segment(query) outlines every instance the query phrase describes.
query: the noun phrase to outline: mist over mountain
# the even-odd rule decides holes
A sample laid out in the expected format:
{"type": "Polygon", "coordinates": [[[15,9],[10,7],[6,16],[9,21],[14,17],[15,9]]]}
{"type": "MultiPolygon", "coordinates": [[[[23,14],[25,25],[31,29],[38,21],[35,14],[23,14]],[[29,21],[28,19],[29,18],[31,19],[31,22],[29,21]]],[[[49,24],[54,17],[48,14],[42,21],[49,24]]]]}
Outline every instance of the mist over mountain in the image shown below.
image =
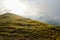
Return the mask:
{"type": "Polygon", "coordinates": [[[0,0],[0,40],[60,40],[60,0],[0,0]]]}
{"type": "Polygon", "coordinates": [[[7,12],[14,13],[20,16],[24,16],[24,17],[33,19],[41,21],[40,20],[43,22],[56,25],[60,25],[60,17],[59,19],[60,15],[60,0],[12,0],[14,1],[10,0],[0,0],[0,14],[6,13],[7,12]],[[13,2],[14,2],[14,3],[13,4],[13,2]]]}

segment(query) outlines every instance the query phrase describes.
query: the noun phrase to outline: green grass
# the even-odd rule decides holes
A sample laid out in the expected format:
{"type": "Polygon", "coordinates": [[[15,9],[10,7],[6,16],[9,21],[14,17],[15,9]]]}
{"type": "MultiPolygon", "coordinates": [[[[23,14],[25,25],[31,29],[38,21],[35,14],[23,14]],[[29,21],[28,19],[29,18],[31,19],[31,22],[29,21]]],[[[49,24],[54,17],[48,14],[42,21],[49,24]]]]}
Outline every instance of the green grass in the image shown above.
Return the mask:
{"type": "Polygon", "coordinates": [[[14,14],[7,13],[7,14],[0,15],[0,40],[60,40],[60,27],[58,27],[48,24],[44,23],[34,20],[29,19],[22,17],[18,16],[14,14]]]}
{"type": "Polygon", "coordinates": [[[0,37],[2,37],[2,40],[6,39],[6,40],[10,39],[8,40],[12,40],[15,39],[13,40],[17,39],[15,40],[22,40],[20,39],[24,40],[28,40],[26,39],[31,40],[60,40],[60,29],[54,28],[47,28],[43,29],[45,28],[40,29],[36,28],[38,29],[34,29],[30,28],[32,29],[26,28],[20,28],[8,27],[0,27],[0,37]],[[17,37],[17,38],[16,39],[16,37],[17,37]],[[13,38],[13,39],[12,39],[12,38],[13,38]]]}

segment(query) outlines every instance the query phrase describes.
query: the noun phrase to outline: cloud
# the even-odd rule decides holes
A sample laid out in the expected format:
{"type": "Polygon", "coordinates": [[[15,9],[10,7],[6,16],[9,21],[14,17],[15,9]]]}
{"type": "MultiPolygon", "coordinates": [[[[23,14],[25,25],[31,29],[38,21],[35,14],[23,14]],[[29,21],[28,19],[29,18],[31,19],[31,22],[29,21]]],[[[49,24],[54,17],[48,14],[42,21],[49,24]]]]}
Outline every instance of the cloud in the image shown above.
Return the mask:
{"type": "MultiPolygon", "coordinates": [[[[27,6],[25,7],[28,8],[23,11],[16,14],[18,15],[22,15],[22,16],[34,19],[44,22],[52,24],[53,23],[57,24],[55,23],[60,24],[60,0],[20,0],[18,1],[22,3],[27,6]],[[20,14],[21,13],[23,14],[20,14]],[[52,20],[53,20],[53,21],[52,22],[52,20]]],[[[6,8],[2,5],[1,6],[2,2],[4,4],[2,0],[0,0],[0,9],[1,7],[0,11],[3,11],[1,10],[6,8]]]]}

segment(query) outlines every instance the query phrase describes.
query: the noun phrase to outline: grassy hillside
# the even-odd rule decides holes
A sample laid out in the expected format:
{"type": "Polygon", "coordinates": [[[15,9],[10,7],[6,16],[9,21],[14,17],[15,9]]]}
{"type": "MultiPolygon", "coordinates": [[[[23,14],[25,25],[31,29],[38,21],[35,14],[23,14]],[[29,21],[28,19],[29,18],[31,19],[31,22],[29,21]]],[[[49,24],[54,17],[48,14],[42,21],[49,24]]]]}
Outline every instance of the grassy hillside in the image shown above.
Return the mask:
{"type": "Polygon", "coordinates": [[[0,40],[60,40],[60,27],[55,27],[55,26],[44,23],[36,21],[37,20],[32,20],[28,18],[23,18],[25,17],[18,16],[14,14],[9,13],[5,13],[7,14],[0,15],[0,40]]]}

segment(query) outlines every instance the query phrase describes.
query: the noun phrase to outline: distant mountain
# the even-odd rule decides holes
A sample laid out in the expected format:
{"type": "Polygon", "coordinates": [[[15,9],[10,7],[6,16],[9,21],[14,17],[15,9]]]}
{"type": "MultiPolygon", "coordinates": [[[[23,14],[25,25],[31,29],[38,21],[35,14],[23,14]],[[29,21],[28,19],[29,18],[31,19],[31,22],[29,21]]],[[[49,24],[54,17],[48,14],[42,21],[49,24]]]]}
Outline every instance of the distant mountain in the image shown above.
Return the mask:
{"type": "Polygon", "coordinates": [[[44,23],[34,20],[33,20],[29,18],[25,18],[11,13],[6,13],[2,15],[0,15],[0,40],[60,40],[60,27],[58,27],[48,24],[44,23]]]}

